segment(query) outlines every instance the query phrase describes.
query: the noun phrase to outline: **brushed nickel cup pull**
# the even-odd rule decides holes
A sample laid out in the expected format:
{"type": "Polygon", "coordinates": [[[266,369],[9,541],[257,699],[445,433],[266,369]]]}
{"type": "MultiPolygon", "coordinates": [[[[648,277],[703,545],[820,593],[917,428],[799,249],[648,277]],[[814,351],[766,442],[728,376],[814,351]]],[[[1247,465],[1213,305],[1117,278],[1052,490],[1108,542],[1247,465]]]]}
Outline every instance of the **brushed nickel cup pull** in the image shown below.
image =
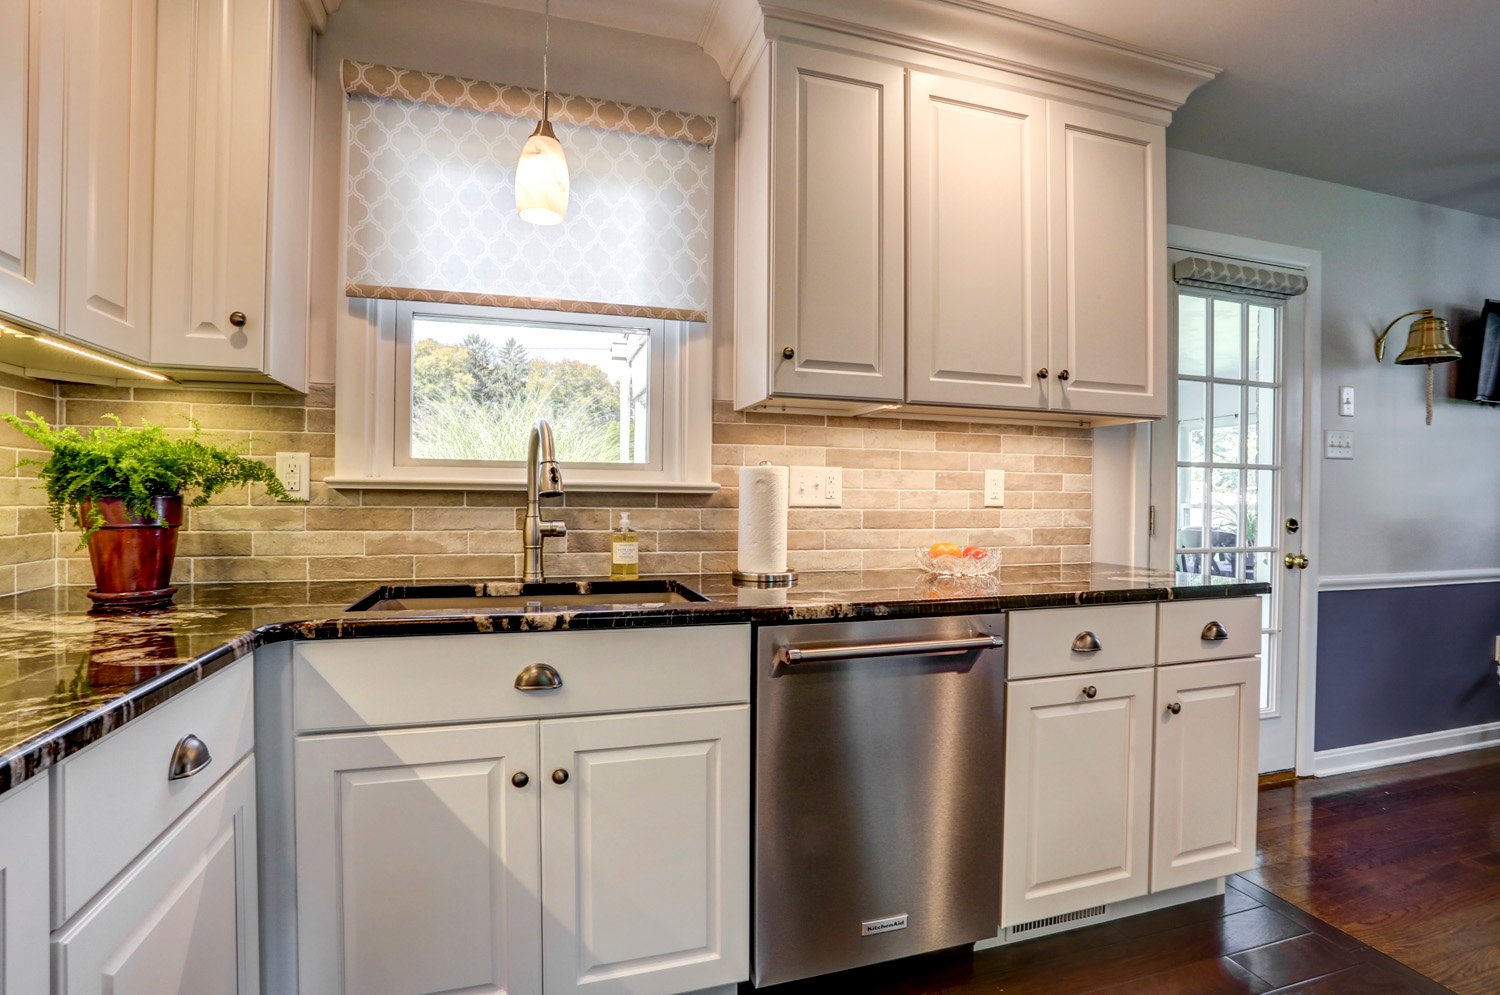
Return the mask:
{"type": "Polygon", "coordinates": [[[1081,692],[1086,699],[1093,699],[1098,695],[1098,690],[1096,686],[1091,685],[1083,687],[1081,692]]]}
{"type": "Polygon", "coordinates": [[[176,744],[170,759],[168,777],[169,781],[184,779],[195,775],[207,767],[212,761],[211,753],[205,743],[194,734],[189,733],[176,744]]]}
{"type": "Polygon", "coordinates": [[[1228,635],[1227,631],[1221,623],[1216,620],[1208,623],[1201,632],[1201,639],[1204,641],[1224,641],[1228,639],[1228,635]]]}
{"type": "Polygon", "coordinates": [[[1076,636],[1072,644],[1072,651],[1078,653],[1095,653],[1102,650],[1102,644],[1094,632],[1086,630],[1076,636]]]}
{"type": "Polygon", "coordinates": [[[569,773],[564,769],[555,769],[551,775],[553,782],[559,785],[565,784],[569,779],[569,773]]]}
{"type": "Polygon", "coordinates": [[[524,668],[517,676],[514,683],[516,689],[525,692],[552,690],[559,689],[564,685],[558,671],[550,665],[543,663],[534,663],[524,668]]]}
{"type": "Polygon", "coordinates": [[[517,788],[525,788],[529,782],[529,776],[524,772],[516,772],[511,779],[513,785],[517,788]]]}
{"type": "Polygon", "coordinates": [[[230,313],[228,320],[231,325],[237,328],[243,328],[247,323],[247,315],[242,311],[237,310],[230,313]]]}
{"type": "Polygon", "coordinates": [[[1178,702],[1173,702],[1167,705],[1167,711],[1173,715],[1179,714],[1182,710],[1182,705],[1178,702]]]}

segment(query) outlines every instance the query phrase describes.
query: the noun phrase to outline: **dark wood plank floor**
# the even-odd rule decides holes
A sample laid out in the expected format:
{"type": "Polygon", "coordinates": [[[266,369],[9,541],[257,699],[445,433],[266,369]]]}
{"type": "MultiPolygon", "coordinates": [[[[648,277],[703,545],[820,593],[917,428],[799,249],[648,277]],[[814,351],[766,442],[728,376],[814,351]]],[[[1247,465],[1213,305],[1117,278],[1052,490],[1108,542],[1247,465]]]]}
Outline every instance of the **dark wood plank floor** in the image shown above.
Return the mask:
{"type": "Polygon", "coordinates": [[[1490,749],[1366,772],[1305,781],[1260,792],[1259,866],[1245,877],[1462,995],[1500,994],[1500,749],[1490,749]]]}
{"type": "Polygon", "coordinates": [[[1225,896],[974,954],[956,951],[762,990],[776,995],[854,992],[876,995],[1038,993],[1045,995],[1205,995],[1276,992],[1303,995],[1374,995],[1454,991],[1464,995],[1500,995],[1500,748],[1349,775],[1264,788],[1260,795],[1258,868],[1231,879],[1225,896]]]}

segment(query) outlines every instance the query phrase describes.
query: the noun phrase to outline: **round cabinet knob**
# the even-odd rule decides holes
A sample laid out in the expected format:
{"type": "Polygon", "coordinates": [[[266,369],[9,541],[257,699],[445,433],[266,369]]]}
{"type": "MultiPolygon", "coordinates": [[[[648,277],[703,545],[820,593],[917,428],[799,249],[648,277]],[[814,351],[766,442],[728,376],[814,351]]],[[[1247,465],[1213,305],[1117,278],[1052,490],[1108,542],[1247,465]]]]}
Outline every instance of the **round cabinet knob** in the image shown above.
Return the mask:
{"type": "Polygon", "coordinates": [[[1046,380],[1049,376],[1049,371],[1047,368],[1043,367],[1036,372],[1036,377],[1041,380],[1046,380]]]}
{"type": "Polygon", "coordinates": [[[1086,699],[1093,699],[1098,695],[1098,690],[1096,686],[1091,685],[1083,687],[1081,692],[1086,699]]]}
{"type": "Polygon", "coordinates": [[[242,311],[232,311],[228,319],[231,325],[238,328],[243,327],[247,324],[247,315],[242,311]]]}
{"type": "Polygon", "coordinates": [[[786,360],[791,360],[795,357],[795,352],[794,348],[789,346],[784,348],[782,351],[782,357],[786,360]]]}
{"type": "Polygon", "coordinates": [[[569,779],[569,773],[564,769],[555,769],[551,775],[554,782],[559,785],[565,784],[569,779]]]}
{"type": "Polygon", "coordinates": [[[517,788],[525,788],[529,782],[529,776],[524,772],[516,772],[511,779],[513,785],[517,788]]]}
{"type": "Polygon", "coordinates": [[[1070,373],[1067,369],[1063,369],[1057,376],[1058,381],[1068,381],[1070,378],[1070,373]]]}
{"type": "Polygon", "coordinates": [[[1173,702],[1167,705],[1167,711],[1172,714],[1175,715],[1179,714],[1182,710],[1182,705],[1178,702],[1173,702]]]}

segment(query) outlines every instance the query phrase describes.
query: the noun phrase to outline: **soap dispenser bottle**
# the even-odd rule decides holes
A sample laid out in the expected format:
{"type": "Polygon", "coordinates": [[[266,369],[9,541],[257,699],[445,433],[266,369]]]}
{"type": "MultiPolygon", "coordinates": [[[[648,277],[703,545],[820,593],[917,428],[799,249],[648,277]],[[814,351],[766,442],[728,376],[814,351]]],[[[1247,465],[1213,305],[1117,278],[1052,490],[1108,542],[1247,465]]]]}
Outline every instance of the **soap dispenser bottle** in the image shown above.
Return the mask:
{"type": "Polygon", "coordinates": [[[617,528],[611,533],[611,580],[633,580],[639,578],[639,535],[630,528],[629,512],[622,512],[617,528]]]}

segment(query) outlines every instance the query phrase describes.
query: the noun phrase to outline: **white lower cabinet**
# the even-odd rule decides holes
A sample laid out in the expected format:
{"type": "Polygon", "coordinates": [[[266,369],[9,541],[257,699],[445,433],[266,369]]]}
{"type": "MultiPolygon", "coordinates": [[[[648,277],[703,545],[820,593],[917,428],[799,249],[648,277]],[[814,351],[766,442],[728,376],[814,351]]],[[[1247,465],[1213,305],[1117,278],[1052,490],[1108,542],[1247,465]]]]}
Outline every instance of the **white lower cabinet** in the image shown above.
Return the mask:
{"type": "Polygon", "coordinates": [[[516,993],[592,992],[666,995],[733,983],[746,977],[748,953],[749,706],[302,736],[295,747],[300,991],[370,995],[452,992],[516,993]]]}
{"type": "Polygon", "coordinates": [[[49,840],[48,779],[44,776],[0,797],[0,995],[25,995],[49,991],[48,935],[49,931],[49,840]]]}
{"type": "Polygon", "coordinates": [[[1152,888],[1153,892],[1246,870],[1255,865],[1255,846],[1259,703],[1259,659],[1253,658],[1167,666],[1157,670],[1156,767],[1152,888]]]}
{"type": "Polygon", "coordinates": [[[1007,746],[1001,925],[1008,926],[1146,894],[1149,882],[1152,752],[1152,700],[1156,683],[1151,668],[1011,682],[1007,690],[1007,746]]]}
{"type": "Polygon", "coordinates": [[[256,892],[255,778],[253,757],[246,757],[54,939],[54,993],[70,995],[248,995],[259,992],[256,892]]]}

